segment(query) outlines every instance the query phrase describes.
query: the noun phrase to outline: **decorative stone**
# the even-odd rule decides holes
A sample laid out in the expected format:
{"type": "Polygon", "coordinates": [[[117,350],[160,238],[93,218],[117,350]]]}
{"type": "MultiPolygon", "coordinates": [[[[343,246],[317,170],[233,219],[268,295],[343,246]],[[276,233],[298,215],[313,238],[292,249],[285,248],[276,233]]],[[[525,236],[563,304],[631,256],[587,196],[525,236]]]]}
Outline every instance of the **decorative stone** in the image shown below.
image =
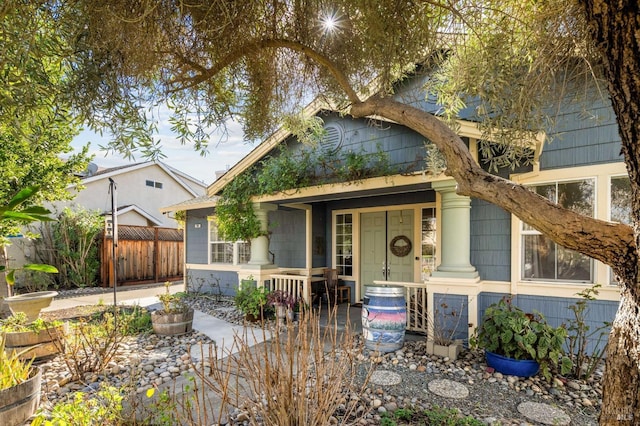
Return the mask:
{"type": "Polygon", "coordinates": [[[571,422],[571,418],[561,410],[549,404],[532,402],[527,401],[518,405],[517,409],[521,414],[531,420],[547,425],[569,425],[571,422]]]}
{"type": "Polygon", "coordinates": [[[371,383],[379,385],[395,385],[400,384],[402,380],[400,375],[396,373],[386,370],[375,370],[372,374],[370,379],[371,383]]]}
{"type": "Polygon", "coordinates": [[[458,399],[466,398],[469,394],[468,388],[464,385],[460,383],[451,380],[445,379],[439,380],[434,380],[428,383],[428,387],[429,391],[437,395],[444,397],[458,399]]]}

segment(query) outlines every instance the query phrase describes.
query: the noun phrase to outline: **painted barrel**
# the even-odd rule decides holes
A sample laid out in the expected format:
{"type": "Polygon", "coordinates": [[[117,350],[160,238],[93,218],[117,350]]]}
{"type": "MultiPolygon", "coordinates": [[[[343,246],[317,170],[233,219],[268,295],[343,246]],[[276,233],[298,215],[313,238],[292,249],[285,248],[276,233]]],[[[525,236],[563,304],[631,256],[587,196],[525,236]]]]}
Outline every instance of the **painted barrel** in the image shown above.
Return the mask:
{"type": "Polygon", "coordinates": [[[402,348],[405,334],[407,313],[406,312],[405,291],[403,287],[395,286],[365,286],[365,293],[362,311],[362,325],[366,348],[382,352],[392,352],[402,348]]]}

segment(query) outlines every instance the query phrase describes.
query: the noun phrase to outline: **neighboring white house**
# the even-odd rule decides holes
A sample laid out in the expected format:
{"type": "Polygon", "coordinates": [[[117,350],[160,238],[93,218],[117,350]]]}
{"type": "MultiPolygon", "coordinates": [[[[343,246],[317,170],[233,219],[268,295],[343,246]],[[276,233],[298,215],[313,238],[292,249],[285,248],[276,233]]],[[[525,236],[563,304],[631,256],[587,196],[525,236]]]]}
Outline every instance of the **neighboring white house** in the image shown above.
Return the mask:
{"type": "Polygon", "coordinates": [[[76,196],[72,201],[54,203],[51,209],[60,211],[65,207],[81,206],[88,210],[97,210],[106,215],[110,215],[112,209],[111,204],[110,179],[114,181],[116,186],[116,200],[118,216],[118,224],[124,225],[155,226],[177,228],[179,224],[173,219],[173,215],[163,214],[159,211],[161,207],[191,199],[203,195],[207,187],[205,183],[196,179],[161,162],[154,162],[150,161],[106,169],[99,169],[95,164],[91,164],[81,183],[84,188],[78,191],[76,187],[71,187],[67,190],[76,196]]]}
{"type": "MultiPolygon", "coordinates": [[[[74,185],[66,189],[76,197],[72,200],[44,204],[55,215],[66,207],[72,208],[80,206],[89,211],[98,211],[105,216],[105,222],[111,222],[111,205],[110,178],[116,183],[116,199],[119,225],[153,226],[171,228],[178,228],[178,222],[173,218],[174,213],[160,213],[161,207],[178,203],[204,195],[206,191],[206,184],[161,162],[150,161],[111,168],[101,169],[92,162],[82,179],[83,190],[78,191],[74,185]]],[[[11,245],[6,249],[11,265],[15,266],[34,261],[31,241],[21,236],[11,237],[11,245]]]]}

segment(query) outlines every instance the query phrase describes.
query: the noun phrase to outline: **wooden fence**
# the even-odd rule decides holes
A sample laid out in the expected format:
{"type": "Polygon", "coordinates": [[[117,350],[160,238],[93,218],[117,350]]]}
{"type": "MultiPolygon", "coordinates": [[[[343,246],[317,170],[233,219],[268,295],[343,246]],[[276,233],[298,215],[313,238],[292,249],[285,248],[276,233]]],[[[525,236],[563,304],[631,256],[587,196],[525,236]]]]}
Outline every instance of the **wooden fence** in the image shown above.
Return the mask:
{"type": "MultiPolygon", "coordinates": [[[[175,281],[183,278],[184,253],[183,248],[183,235],[182,230],[170,228],[146,227],[142,226],[120,225],[118,229],[118,242],[116,255],[118,267],[117,274],[118,285],[138,284],[167,281],[175,281]]],[[[104,235],[102,240],[101,255],[101,281],[103,287],[113,287],[113,255],[112,251],[113,241],[111,237],[104,235]]]]}

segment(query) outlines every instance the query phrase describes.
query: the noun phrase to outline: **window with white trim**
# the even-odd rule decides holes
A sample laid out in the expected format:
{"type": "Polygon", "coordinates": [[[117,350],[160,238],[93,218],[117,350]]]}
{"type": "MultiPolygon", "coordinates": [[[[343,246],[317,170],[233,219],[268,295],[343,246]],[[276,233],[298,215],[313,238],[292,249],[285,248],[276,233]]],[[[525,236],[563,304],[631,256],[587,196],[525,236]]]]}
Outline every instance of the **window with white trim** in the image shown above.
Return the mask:
{"type": "MultiPolygon", "coordinates": [[[[631,217],[632,209],[631,205],[632,197],[629,176],[622,176],[618,177],[612,177],[610,180],[610,214],[609,221],[627,224],[631,224],[631,217]]],[[[618,282],[612,270],[609,267],[609,280],[610,284],[617,284],[618,282]]]]}
{"type": "Polygon", "coordinates": [[[335,263],[338,271],[338,275],[345,276],[353,276],[353,217],[351,213],[347,213],[345,214],[337,214],[335,227],[336,237],[336,254],[335,263]]]}
{"type": "MultiPolygon", "coordinates": [[[[522,254],[522,279],[532,281],[593,282],[593,260],[587,256],[565,248],[555,243],[527,224],[521,222],[522,254]]],[[[594,217],[595,195],[595,179],[584,179],[571,181],[553,182],[531,186],[532,190],[565,208],[587,216],[594,217]]]]}
{"type": "Polygon", "coordinates": [[[209,233],[209,242],[210,252],[209,263],[219,263],[233,265],[249,263],[250,255],[250,244],[243,241],[232,242],[223,240],[218,231],[218,227],[213,216],[208,219],[209,233]]]}

